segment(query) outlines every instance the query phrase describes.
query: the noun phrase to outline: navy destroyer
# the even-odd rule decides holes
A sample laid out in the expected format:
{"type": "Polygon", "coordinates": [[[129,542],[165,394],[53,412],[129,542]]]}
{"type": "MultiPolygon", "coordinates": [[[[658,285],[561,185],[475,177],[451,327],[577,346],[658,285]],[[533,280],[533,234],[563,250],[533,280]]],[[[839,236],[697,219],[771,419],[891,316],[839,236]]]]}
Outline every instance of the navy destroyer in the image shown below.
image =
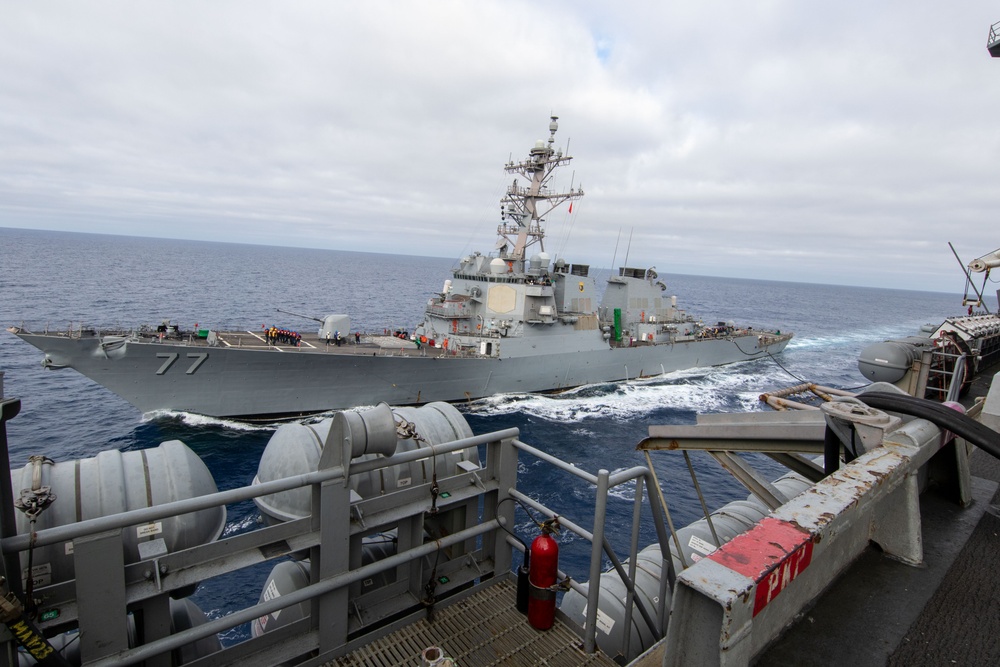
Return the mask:
{"type": "Polygon", "coordinates": [[[169,410],[232,418],[275,419],[386,402],[401,405],[470,400],[501,393],[561,390],[588,384],[653,376],[679,370],[756,359],[783,351],[792,333],[739,327],[733,322],[705,322],[681,310],[653,268],[620,267],[608,280],[601,299],[589,266],[553,258],[544,250],[545,216],[583,196],[582,187],[557,190],[550,185],[555,173],[573,159],[556,147],[557,117],[551,117],[548,140],[538,140],[524,161],[506,163],[505,171],[515,177],[503,198],[495,252],[463,257],[439,293],[428,300],[423,320],[413,331],[351,337],[351,317],[342,313],[319,318],[319,330],[305,335],[271,335],[267,332],[201,330],[185,333],[168,324],[113,331],[81,327],[60,331],[32,331],[23,325],[8,330],[45,353],[43,365],[51,369],[72,368],[114,392],[144,412],[169,410]]]}

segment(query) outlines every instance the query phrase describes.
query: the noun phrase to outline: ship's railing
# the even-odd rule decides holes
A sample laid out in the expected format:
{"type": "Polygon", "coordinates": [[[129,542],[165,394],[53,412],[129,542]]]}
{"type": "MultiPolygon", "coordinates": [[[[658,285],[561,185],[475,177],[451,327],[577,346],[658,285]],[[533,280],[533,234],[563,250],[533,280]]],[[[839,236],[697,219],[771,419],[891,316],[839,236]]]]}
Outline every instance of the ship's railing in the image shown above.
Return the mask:
{"type": "MultiPolygon", "coordinates": [[[[120,336],[133,340],[137,340],[143,337],[153,339],[158,338],[158,333],[155,328],[148,325],[144,325],[128,327],[120,324],[114,325],[97,326],[79,322],[69,322],[64,328],[54,327],[49,320],[36,328],[33,324],[22,321],[18,327],[12,328],[19,332],[36,333],[51,336],[64,337],[72,339],[91,338],[99,339],[108,336],[120,336]]],[[[183,340],[190,342],[196,332],[186,331],[175,331],[168,336],[174,342],[183,340]]]]}
{"type": "Polygon", "coordinates": [[[957,486],[959,501],[968,502],[968,445],[962,440],[953,440],[931,422],[919,419],[904,423],[864,406],[836,413],[851,420],[867,444],[853,461],[828,474],[803,455],[823,452],[824,419],[814,411],[713,416],[694,426],[650,427],[650,437],[640,448],[682,450],[704,450],[716,456],[758,498],[773,509],[767,517],[727,542],[716,541],[716,549],[678,574],[664,649],[664,665],[714,664],[747,665],[807,609],[819,594],[873,542],[895,559],[918,566],[923,560],[919,495],[923,469],[934,458],[934,475],[957,486]],[[762,452],[819,481],[806,493],[783,499],[737,452],[762,452]]]}
{"type": "MultiPolygon", "coordinates": [[[[640,449],[682,451],[699,499],[702,495],[688,452],[708,452],[772,512],[744,532],[720,536],[704,503],[705,521],[711,533],[696,564],[684,563],[675,587],[663,665],[706,664],[747,664],[811,605],[818,595],[872,542],[895,559],[917,566],[923,559],[919,495],[928,477],[934,477],[939,488],[952,487],[955,500],[966,506],[973,500],[968,464],[970,445],[923,418],[905,422],[864,404],[864,394],[856,394],[810,383],[760,397],[779,412],[699,415],[697,425],[652,426],[640,449]],[[807,492],[785,496],[772,479],[774,469],[744,454],[763,454],[814,483],[807,492]],[[792,400],[805,392],[824,400],[824,410],[792,400]],[[829,458],[830,443],[844,449],[845,463],[829,458]]],[[[966,415],[979,415],[983,404],[978,402],[966,415]]],[[[734,515],[723,512],[731,530],[734,515]]]]}
{"type": "Polygon", "coordinates": [[[472,318],[476,315],[469,311],[465,306],[463,301],[458,303],[435,304],[427,305],[426,312],[443,318],[456,319],[468,319],[472,318]]]}
{"type": "MultiPolygon", "coordinates": [[[[668,647],[665,665],[710,664],[748,664],[789,625],[795,621],[848,565],[874,542],[889,556],[915,566],[923,561],[919,496],[921,475],[917,472],[940,452],[945,458],[935,457],[957,477],[963,474],[960,457],[941,450],[945,442],[941,430],[929,422],[918,418],[884,435],[881,443],[817,483],[808,492],[788,500],[750,530],[739,535],[678,575],[666,643],[668,647]]],[[[955,451],[965,450],[965,443],[956,444],[955,451]]],[[[963,468],[968,483],[968,467],[963,468]]],[[[793,413],[805,417],[811,413],[793,413]]]]}
{"type": "MultiPolygon", "coordinates": [[[[633,581],[640,509],[651,488],[651,472],[641,466],[613,474],[605,470],[590,474],[517,440],[518,430],[509,429],[382,458],[351,463],[352,476],[474,447],[484,448],[483,466],[463,466],[458,474],[423,484],[360,500],[352,496],[340,466],[282,479],[37,531],[33,535],[15,534],[10,486],[6,486],[3,508],[2,563],[11,591],[23,597],[20,584],[21,556],[28,549],[65,544],[74,561],[76,578],[35,590],[44,613],[37,626],[48,636],[76,629],[84,665],[170,664],[170,652],[304,602],[312,601],[312,615],[206,656],[192,664],[231,665],[247,662],[277,664],[305,654],[330,659],[363,644],[374,623],[380,632],[426,617],[425,605],[452,595],[463,596],[510,576],[515,545],[500,526],[514,527],[514,503],[504,499],[515,499],[548,517],[559,516],[560,525],[592,543],[589,579],[598,578],[603,554],[616,564],[626,582],[633,581]],[[218,541],[126,564],[122,545],[123,531],[172,517],[304,487],[312,488],[312,515],[228,537],[218,541]],[[165,623],[170,594],[187,595],[201,582],[294,554],[309,556],[312,581],[305,587],[172,634],[165,623]],[[596,487],[592,529],[516,490],[519,453],[542,461],[596,487]],[[606,538],[604,523],[610,493],[617,485],[636,483],[633,530],[628,558],[633,565],[627,575],[606,538]],[[363,566],[357,566],[362,536],[397,529],[397,553],[363,566]],[[425,543],[424,532],[427,516],[446,517],[455,516],[447,535],[425,543]],[[396,572],[396,582],[359,597],[351,597],[364,580],[386,571],[396,572]],[[130,649],[124,610],[133,611],[145,643],[130,649]],[[434,578],[429,600],[423,596],[434,578]]],[[[589,609],[583,635],[588,651],[595,650],[599,586],[584,590],[573,578],[568,584],[589,597],[589,609]]],[[[634,600],[629,602],[651,627],[665,628],[667,609],[648,610],[634,600]]],[[[4,430],[2,460],[1,480],[10,480],[4,430]]],[[[651,503],[658,532],[666,552],[666,535],[655,504],[651,503]]]]}
{"type": "Polygon", "coordinates": [[[1000,40],[1000,21],[991,25],[988,37],[987,46],[991,54],[995,56],[1000,54],[994,52],[1000,40]]]}
{"type": "MultiPolygon", "coordinates": [[[[268,633],[212,655],[212,664],[236,664],[250,657],[278,662],[310,651],[329,652],[346,645],[349,622],[347,596],[349,586],[381,572],[410,564],[420,580],[396,585],[418,599],[424,585],[419,559],[457,546],[471,557],[436,565],[437,573],[449,580],[436,591],[440,597],[480,579],[509,570],[510,549],[497,547],[503,540],[495,502],[485,501],[484,517],[471,511],[464,528],[431,543],[415,542],[404,551],[407,539],[401,536],[399,553],[366,566],[350,568],[350,542],[359,542],[361,535],[391,525],[404,534],[423,536],[423,518],[433,507],[441,515],[456,507],[468,511],[480,498],[500,495],[500,470],[496,463],[481,470],[472,470],[438,481],[438,499],[432,500],[428,485],[415,486],[386,496],[351,503],[342,468],[336,467],[293,477],[42,530],[30,535],[5,535],[1,542],[6,572],[20,572],[19,555],[25,550],[55,544],[71,544],[77,579],[35,591],[45,598],[44,609],[59,609],[58,618],[38,624],[45,633],[78,628],[84,665],[137,664],[306,600],[315,600],[313,618],[296,624],[297,637],[290,643],[285,633],[268,633]],[[129,650],[126,626],[121,618],[124,608],[144,610],[143,618],[160,617],[170,593],[183,591],[203,581],[292,553],[309,553],[314,583],[294,593],[251,606],[193,628],[173,634],[146,632],[147,643],[129,650]],[[123,562],[122,530],[168,518],[306,486],[313,488],[314,510],[311,516],[131,564],[123,562]],[[476,549],[476,541],[486,533],[493,536],[476,549]]],[[[482,445],[492,452],[518,434],[515,428],[433,447],[436,455],[482,445]]],[[[430,457],[430,449],[420,449],[391,457],[353,464],[352,472],[363,473],[430,457]]],[[[7,581],[16,589],[16,575],[7,581]]],[[[517,463],[506,462],[515,472],[517,463]]]]}
{"type": "Polygon", "coordinates": [[[64,329],[53,328],[51,322],[47,321],[38,328],[32,323],[22,321],[15,327],[7,329],[13,333],[36,333],[40,332],[45,335],[60,336],[75,339],[83,337],[85,331],[90,335],[99,335],[98,329],[90,327],[85,327],[84,322],[69,322],[64,329]]]}
{"type": "MultiPolygon", "coordinates": [[[[587,614],[584,630],[584,649],[590,654],[596,649],[596,634],[601,592],[599,582],[602,565],[602,554],[607,556],[628,591],[624,625],[630,628],[632,615],[636,610],[657,639],[661,639],[666,628],[669,610],[665,606],[667,596],[659,596],[659,608],[650,611],[644,607],[634,588],[640,521],[644,494],[652,512],[653,520],[662,554],[669,554],[669,543],[663,515],[654,495],[658,490],[655,474],[650,467],[637,466],[612,474],[603,468],[595,475],[515,439],[513,444],[518,450],[554,467],[596,488],[592,530],[589,530],[511,487],[510,496],[551,518],[558,516],[559,524],[592,544],[588,576],[589,585],[584,586],[560,571],[560,575],[571,588],[587,598],[587,614]],[[635,486],[627,572],[605,534],[605,522],[610,494],[614,489],[633,482],[635,486]]],[[[628,655],[630,634],[626,631],[622,653],[628,655]]],[[[664,560],[662,572],[667,572],[669,564],[664,560]]],[[[521,545],[512,540],[511,545],[518,549],[521,545]]]]}
{"type": "Polygon", "coordinates": [[[470,274],[456,273],[454,277],[472,281],[495,283],[520,284],[524,284],[524,278],[519,275],[502,274],[498,275],[488,274],[470,274]]]}

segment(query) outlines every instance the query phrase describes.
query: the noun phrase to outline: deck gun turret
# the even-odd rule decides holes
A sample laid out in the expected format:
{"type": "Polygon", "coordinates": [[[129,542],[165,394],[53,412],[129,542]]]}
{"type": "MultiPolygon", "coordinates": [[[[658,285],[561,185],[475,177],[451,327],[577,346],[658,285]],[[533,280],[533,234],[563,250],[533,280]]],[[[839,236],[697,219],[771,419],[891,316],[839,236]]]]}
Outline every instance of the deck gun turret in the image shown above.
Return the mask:
{"type": "Polygon", "coordinates": [[[338,331],[341,336],[345,337],[350,333],[351,329],[350,317],[345,314],[328,314],[323,319],[277,308],[277,312],[283,313],[315,321],[321,324],[318,334],[322,341],[328,338],[332,340],[338,331]]]}

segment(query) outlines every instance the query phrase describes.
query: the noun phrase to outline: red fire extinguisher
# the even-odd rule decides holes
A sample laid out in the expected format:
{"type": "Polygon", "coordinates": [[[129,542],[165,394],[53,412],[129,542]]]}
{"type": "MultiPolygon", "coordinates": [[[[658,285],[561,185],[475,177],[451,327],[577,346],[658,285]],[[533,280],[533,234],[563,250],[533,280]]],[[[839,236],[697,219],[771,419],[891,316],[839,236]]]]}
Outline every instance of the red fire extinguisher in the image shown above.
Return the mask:
{"type": "Polygon", "coordinates": [[[527,612],[529,623],[538,630],[546,630],[552,627],[554,622],[556,602],[555,586],[558,574],[558,544],[550,535],[558,529],[558,518],[543,522],[542,533],[532,542],[530,550],[528,611],[527,612]]]}

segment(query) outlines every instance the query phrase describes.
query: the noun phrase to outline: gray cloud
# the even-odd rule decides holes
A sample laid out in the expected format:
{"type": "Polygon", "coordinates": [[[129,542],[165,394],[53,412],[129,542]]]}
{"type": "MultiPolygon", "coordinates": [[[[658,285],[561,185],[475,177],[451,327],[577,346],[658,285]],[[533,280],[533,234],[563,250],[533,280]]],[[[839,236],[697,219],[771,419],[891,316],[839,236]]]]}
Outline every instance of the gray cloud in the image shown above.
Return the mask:
{"type": "Polygon", "coordinates": [[[619,232],[633,237],[630,261],[670,272],[957,291],[964,282],[946,243],[952,240],[966,261],[999,245],[992,220],[1000,198],[990,173],[999,148],[992,112],[1000,102],[1000,66],[984,49],[987,32],[1000,8],[979,0],[955,6],[929,2],[735,2],[676,3],[518,2],[331,2],[10,3],[0,24],[0,225],[450,256],[492,246],[507,157],[519,158],[545,132],[550,112],[561,116],[560,141],[576,156],[574,178],[588,193],[572,213],[551,218],[549,248],[606,267],[619,232]]]}

